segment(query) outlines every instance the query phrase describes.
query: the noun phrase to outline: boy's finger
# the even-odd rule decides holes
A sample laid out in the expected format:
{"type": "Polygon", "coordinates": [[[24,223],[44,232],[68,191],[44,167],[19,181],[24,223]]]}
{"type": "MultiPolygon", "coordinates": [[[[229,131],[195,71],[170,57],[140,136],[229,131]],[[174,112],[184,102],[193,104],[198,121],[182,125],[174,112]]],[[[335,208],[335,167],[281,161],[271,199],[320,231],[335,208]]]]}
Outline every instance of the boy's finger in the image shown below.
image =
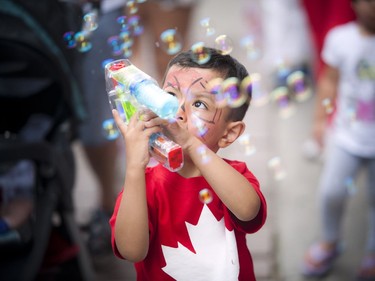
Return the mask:
{"type": "Polygon", "coordinates": [[[113,108],[112,113],[114,117],[114,119],[119,129],[125,133],[126,131],[126,125],[123,121],[118,112],[115,108],[114,110],[113,108]]]}
{"type": "Polygon", "coordinates": [[[133,127],[136,126],[136,125],[140,119],[140,114],[142,114],[138,111],[136,112],[134,113],[136,114],[132,114],[134,115],[130,118],[129,122],[129,126],[133,127]]]}

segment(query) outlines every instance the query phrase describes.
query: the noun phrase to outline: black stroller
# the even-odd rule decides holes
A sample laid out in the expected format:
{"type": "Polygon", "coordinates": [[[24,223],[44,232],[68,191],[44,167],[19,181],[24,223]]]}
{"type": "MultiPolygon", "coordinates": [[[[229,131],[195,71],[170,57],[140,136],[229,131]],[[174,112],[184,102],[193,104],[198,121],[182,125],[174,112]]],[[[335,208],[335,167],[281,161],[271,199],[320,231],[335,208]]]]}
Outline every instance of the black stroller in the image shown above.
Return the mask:
{"type": "MultiPolygon", "coordinates": [[[[74,218],[72,191],[75,175],[74,159],[71,144],[75,137],[75,125],[84,118],[84,113],[76,73],[73,72],[78,53],[74,50],[68,50],[63,43],[63,34],[67,31],[80,29],[81,19],[80,8],[72,1],[44,0],[33,1],[27,0],[0,0],[0,175],[6,173],[21,162],[28,163],[31,168],[28,184],[32,186],[32,194],[33,206],[32,211],[26,223],[15,230],[17,235],[0,236],[0,280],[42,280],[40,273],[43,265],[49,262],[46,257],[52,235],[57,231],[72,247],[76,247],[75,256],[76,263],[74,280],[93,280],[93,273],[91,263],[74,218]]],[[[0,180],[0,203],[5,200],[4,189],[0,180]]],[[[16,181],[9,181],[10,185],[22,180],[16,176],[16,181]]],[[[67,275],[60,280],[68,279],[67,275]]]]}

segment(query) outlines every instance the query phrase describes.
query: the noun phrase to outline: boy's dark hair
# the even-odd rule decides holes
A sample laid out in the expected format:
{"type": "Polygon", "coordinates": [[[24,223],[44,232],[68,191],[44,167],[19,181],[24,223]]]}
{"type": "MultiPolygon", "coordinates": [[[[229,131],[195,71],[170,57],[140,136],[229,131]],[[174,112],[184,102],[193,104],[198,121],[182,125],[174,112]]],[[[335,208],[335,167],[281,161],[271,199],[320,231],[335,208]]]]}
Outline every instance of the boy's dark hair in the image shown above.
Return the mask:
{"type": "MultiPolygon", "coordinates": [[[[195,68],[210,69],[215,71],[219,73],[222,77],[224,79],[231,77],[237,78],[240,82],[249,75],[245,67],[235,59],[229,55],[225,55],[221,54],[219,50],[212,48],[204,47],[204,52],[210,54],[210,59],[206,63],[200,64],[194,59],[195,55],[192,50],[182,52],[177,55],[170,61],[168,65],[168,69],[174,65],[177,65],[183,68],[195,68]]],[[[250,103],[251,97],[251,91],[248,92],[249,97],[247,101],[241,106],[237,108],[232,108],[229,114],[228,120],[235,121],[239,121],[243,120],[250,103]]]]}

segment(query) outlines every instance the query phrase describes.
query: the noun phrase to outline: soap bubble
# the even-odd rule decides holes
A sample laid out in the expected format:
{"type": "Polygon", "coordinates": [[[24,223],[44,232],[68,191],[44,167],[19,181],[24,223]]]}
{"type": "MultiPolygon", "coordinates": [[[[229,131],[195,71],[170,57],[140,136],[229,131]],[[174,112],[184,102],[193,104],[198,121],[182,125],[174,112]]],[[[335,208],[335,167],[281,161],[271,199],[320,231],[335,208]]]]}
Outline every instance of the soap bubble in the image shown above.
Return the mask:
{"type": "Polygon", "coordinates": [[[252,142],[251,143],[251,138],[249,134],[243,134],[238,138],[239,144],[243,147],[245,151],[245,155],[248,156],[255,154],[256,150],[256,148],[252,142]]]}
{"type": "Polygon", "coordinates": [[[98,27],[98,13],[95,11],[93,11],[88,13],[83,16],[83,26],[82,30],[87,32],[91,32],[97,29],[98,27]]]}
{"type": "Polygon", "coordinates": [[[270,101],[270,97],[266,91],[264,89],[262,83],[261,75],[258,73],[254,73],[250,75],[249,74],[249,78],[245,78],[242,83],[244,84],[243,87],[246,87],[246,84],[248,84],[250,88],[250,83],[251,85],[251,96],[252,94],[251,104],[255,106],[263,106],[266,104],[270,101]]]}
{"type": "Polygon", "coordinates": [[[214,35],[216,31],[215,32],[215,28],[211,26],[210,19],[211,18],[205,18],[200,21],[200,25],[204,28],[205,28],[206,33],[206,37],[207,35],[208,37],[214,35]]]}
{"type": "Polygon", "coordinates": [[[208,204],[212,202],[213,198],[212,192],[209,189],[206,188],[202,189],[199,193],[199,197],[201,202],[205,204],[208,204]]]}
{"type": "Polygon", "coordinates": [[[230,77],[226,79],[225,79],[222,84],[222,91],[224,92],[227,99],[227,103],[229,107],[236,108],[242,106],[248,99],[248,93],[244,91],[241,91],[238,78],[234,77],[230,77]]]}
{"type": "Polygon", "coordinates": [[[137,15],[132,15],[128,20],[129,29],[131,30],[133,36],[139,36],[143,33],[144,29],[140,22],[140,17],[137,15]]]}
{"type": "Polygon", "coordinates": [[[202,145],[197,148],[197,153],[201,156],[201,160],[203,164],[208,164],[211,159],[209,155],[208,154],[208,148],[204,145],[202,145]]]}
{"type": "Polygon", "coordinates": [[[226,55],[230,54],[233,50],[233,42],[231,38],[226,35],[220,35],[215,39],[215,43],[216,49],[218,49],[220,51],[222,55],[226,55]]]}
{"type": "Polygon", "coordinates": [[[205,46],[203,42],[198,42],[192,45],[194,46],[191,47],[192,53],[192,58],[196,63],[201,64],[207,63],[210,60],[211,56],[210,52],[205,46]]]}
{"type": "Polygon", "coordinates": [[[280,117],[285,119],[290,117],[295,111],[295,107],[291,101],[289,95],[288,89],[284,86],[279,86],[281,87],[278,87],[272,91],[271,95],[273,99],[276,103],[279,109],[279,115],[280,117]]]}
{"type": "Polygon", "coordinates": [[[310,85],[309,85],[305,74],[301,71],[296,71],[292,73],[287,77],[287,83],[288,87],[296,100],[300,102],[304,101],[311,97],[312,91],[310,85]]]}
{"type": "Polygon", "coordinates": [[[192,122],[194,125],[196,129],[199,136],[202,137],[208,132],[208,130],[204,121],[202,121],[199,117],[199,115],[192,115],[192,122]]]}
{"type": "Polygon", "coordinates": [[[112,36],[107,39],[107,42],[109,46],[110,46],[112,50],[112,54],[115,56],[118,56],[122,54],[122,41],[119,36],[115,35],[117,36],[112,36]]]}
{"type": "Polygon", "coordinates": [[[74,36],[74,38],[76,42],[76,47],[79,52],[86,52],[90,50],[91,50],[92,46],[91,42],[90,42],[88,37],[89,37],[87,32],[82,31],[78,31],[74,36]]]}
{"type": "Polygon", "coordinates": [[[240,46],[246,51],[247,57],[248,59],[252,60],[256,60],[260,58],[261,56],[261,52],[260,48],[256,45],[256,42],[253,36],[245,36],[247,37],[243,37],[240,41],[240,46]]]}
{"type": "Polygon", "coordinates": [[[271,170],[273,174],[274,179],[277,180],[281,180],[285,178],[286,177],[286,173],[282,166],[281,160],[279,156],[278,158],[277,156],[269,160],[268,165],[268,166],[271,170]]]}
{"type": "Polygon", "coordinates": [[[114,119],[108,119],[103,122],[102,126],[104,133],[104,134],[108,140],[113,140],[119,137],[120,134],[114,119]]]}
{"type": "Polygon", "coordinates": [[[127,9],[130,15],[131,13],[132,15],[137,13],[138,11],[138,2],[134,0],[127,0],[126,5],[127,9]]]}
{"type": "Polygon", "coordinates": [[[111,58],[109,58],[104,60],[103,60],[102,64],[101,64],[103,69],[105,69],[105,66],[109,63],[115,60],[111,58]]]}
{"type": "Polygon", "coordinates": [[[326,114],[331,114],[334,110],[334,106],[331,100],[332,99],[326,98],[322,100],[322,104],[325,110],[326,114]]]}
{"type": "Polygon", "coordinates": [[[240,89],[242,93],[243,91],[243,95],[247,95],[246,96],[247,99],[252,97],[253,88],[252,83],[252,79],[250,75],[248,75],[242,80],[240,84],[240,89]]]}
{"type": "Polygon", "coordinates": [[[176,29],[168,29],[164,31],[163,31],[160,36],[161,42],[161,46],[166,53],[170,55],[174,55],[181,51],[182,47],[182,40],[181,36],[177,31],[176,29]]]}
{"type": "Polygon", "coordinates": [[[127,30],[125,31],[120,32],[119,37],[122,42],[122,44],[128,48],[129,48],[133,45],[134,41],[132,36],[131,35],[130,31],[127,30]]]}
{"type": "Polygon", "coordinates": [[[76,47],[77,43],[76,45],[75,34],[75,33],[71,31],[67,31],[69,32],[65,32],[63,36],[63,39],[66,44],[67,48],[71,49],[76,47]]]}
{"type": "Polygon", "coordinates": [[[127,17],[125,16],[122,16],[118,17],[116,21],[120,24],[121,28],[122,31],[126,31],[129,30],[128,24],[127,21],[127,17]]]}
{"type": "Polygon", "coordinates": [[[224,80],[223,79],[218,77],[213,79],[208,82],[207,89],[210,93],[214,95],[216,108],[217,107],[220,108],[227,106],[227,101],[228,101],[225,93],[223,90],[222,85],[224,80]]]}

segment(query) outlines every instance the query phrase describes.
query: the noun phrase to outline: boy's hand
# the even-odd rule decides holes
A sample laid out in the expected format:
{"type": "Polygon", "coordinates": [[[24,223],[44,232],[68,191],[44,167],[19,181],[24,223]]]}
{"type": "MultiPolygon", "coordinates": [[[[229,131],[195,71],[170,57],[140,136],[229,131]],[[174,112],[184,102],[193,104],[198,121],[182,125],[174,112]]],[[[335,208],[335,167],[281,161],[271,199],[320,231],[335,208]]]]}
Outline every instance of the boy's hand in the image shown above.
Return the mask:
{"type": "Polygon", "coordinates": [[[113,115],[116,123],[120,131],[123,136],[125,141],[126,159],[126,163],[127,169],[138,168],[145,169],[150,159],[149,150],[149,139],[152,134],[161,131],[161,127],[156,125],[152,126],[145,126],[145,123],[149,120],[156,117],[153,113],[141,111],[136,112],[131,118],[128,125],[125,124],[121,118],[116,110],[112,110],[113,115]]]}
{"type": "Polygon", "coordinates": [[[163,129],[163,133],[169,138],[178,144],[182,147],[184,151],[186,150],[187,146],[190,142],[191,138],[194,137],[187,129],[184,125],[175,120],[168,120],[157,117],[149,120],[145,123],[146,127],[151,126],[161,126],[163,129]]]}

